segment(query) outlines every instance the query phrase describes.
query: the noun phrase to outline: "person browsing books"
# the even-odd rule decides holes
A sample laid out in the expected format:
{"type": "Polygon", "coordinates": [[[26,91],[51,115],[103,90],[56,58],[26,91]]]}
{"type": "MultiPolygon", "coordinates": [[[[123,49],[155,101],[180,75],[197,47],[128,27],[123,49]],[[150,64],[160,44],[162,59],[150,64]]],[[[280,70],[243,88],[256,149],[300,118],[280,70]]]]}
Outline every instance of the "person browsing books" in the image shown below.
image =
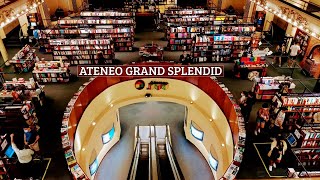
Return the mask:
{"type": "Polygon", "coordinates": [[[295,44],[290,47],[290,57],[288,61],[288,67],[293,67],[295,63],[294,63],[296,59],[298,54],[299,54],[301,49],[300,48],[300,47],[299,43],[296,42],[295,44]]]}

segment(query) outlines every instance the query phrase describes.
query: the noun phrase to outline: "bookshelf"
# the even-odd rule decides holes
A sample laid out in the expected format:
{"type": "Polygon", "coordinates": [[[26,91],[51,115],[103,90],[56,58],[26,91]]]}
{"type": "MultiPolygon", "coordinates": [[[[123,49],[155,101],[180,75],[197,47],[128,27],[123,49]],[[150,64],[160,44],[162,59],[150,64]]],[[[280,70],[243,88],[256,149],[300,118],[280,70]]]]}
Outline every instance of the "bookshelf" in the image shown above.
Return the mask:
{"type": "Polygon", "coordinates": [[[65,158],[67,162],[68,166],[74,180],[87,179],[89,179],[79,165],[76,160],[72,147],[73,146],[70,139],[69,135],[69,131],[72,127],[72,125],[69,119],[71,113],[74,108],[76,101],[77,103],[78,98],[81,93],[85,88],[93,79],[94,78],[90,78],[88,82],[84,83],[74,95],[69,102],[64,113],[62,122],[61,131],[62,146],[64,150],[65,158]]]}
{"type": "Polygon", "coordinates": [[[80,14],[81,17],[110,17],[123,18],[134,17],[135,15],[136,14],[132,12],[128,12],[112,11],[82,11],[80,14]]]}
{"type": "Polygon", "coordinates": [[[42,61],[35,64],[35,67],[32,73],[33,73],[33,78],[38,82],[46,83],[47,82],[69,82],[69,76],[70,78],[69,71],[69,63],[65,63],[58,61],[42,61]]]}
{"type": "Polygon", "coordinates": [[[303,58],[307,50],[307,48],[309,44],[309,40],[310,38],[308,34],[299,29],[297,29],[294,39],[294,42],[298,42],[300,45],[301,51],[301,55],[303,58]]]}
{"type": "Polygon", "coordinates": [[[50,39],[49,42],[50,46],[54,47],[53,50],[53,60],[58,60],[62,59],[65,62],[67,62],[71,64],[69,65],[87,64],[97,64],[96,59],[96,55],[98,52],[102,52],[107,61],[108,59],[111,65],[113,58],[114,60],[114,48],[113,43],[111,39],[98,39],[94,40],[90,39],[50,39]]]}
{"type": "Polygon", "coordinates": [[[284,107],[287,108],[286,113],[287,120],[286,124],[288,125],[289,129],[311,129],[309,130],[315,129],[319,129],[320,127],[320,121],[319,117],[320,107],[320,94],[303,94],[293,93],[285,95],[281,95],[280,93],[276,93],[276,94],[272,100],[272,103],[275,108],[274,111],[276,113],[278,112],[280,107],[284,107]]]}
{"type": "Polygon", "coordinates": [[[246,137],[245,122],[243,116],[242,118],[241,110],[240,106],[237,104],[235,99],[233,95],[224,84],[218,81],[216,77],[211,77],[212,80],[218,83],[218,84],[223,90],[227,95],[227,96],[232,103],[234,108],[236,112],[237,117],[236,117],[239,130],[238,142],[239,143],[235,144],[234,151],[234,158],[230,165],[226,171],[223,177],[223,179],[225,179],[229,180],[234,179],[240,168],[241,163],[243,158],[243,153],[245,150],[245,143],[246,137]]]}
{"type": "Polygon", "coordinates": [[[240,56],[241,51],[246,49],[251,46],[249,45],[251,44],[247,43],[251,41],[251,37],[247,36],[242,36],[222,35],[196,35],[194,38],[192,45],[192,55],[196,62],[226,62],[232,60],[232,58],[236,58],[240,56]]]}
{"type": "Polygon", "coordinates": [[[13,64],[15,71],[15,72],[19,73],[22,72],[26,72],[30,71],[33,67],[36,61],[40,60],[39,59],[35,53],[36,50],[31,48],[30,45],[25,45],[18,53],[14,55],[14,56],[10,61],[9,59],[10,64],[13,64]]]}
{"type": "MultiPolygon", "coordinates": [[[[132,50],[134,43],[134,34],[135,36],[134,30],[136,26],[135,23],[135,13],[133,12],[129,12],[115,11],[109,10],[111,11],[93,11],[95,12],[85,11],[80,13],[81,18],[86,18],[84,19],[88,21],[87,22],[86,24],[94,23],[96,29],[115,29],[114,32],[107,34],[109,35],[113,38],[115,49],[115,51],[132,51],[133,49],[132,50]]],[[[96,38],[100,38],[102,34],[100,32],[99,36],[94,37],[96,38]]]]}
{"type": "Polygon", "coordinates": [[[64,29],[52,29],[40,30],[40,37],[44,39],[51,39],[60,37],[61,38],[72,38],[76,37],[87,38],[93,38],[97,39],[104,38],[112,38],[114,44],[115,50],[116,51],[132,51],[133,44],[134,38],[134,29],[131,27],[119,27],[115,28],[109,27],[104,27],[106,28],[102,28],[96,29],[96,28],[64,29]]]}

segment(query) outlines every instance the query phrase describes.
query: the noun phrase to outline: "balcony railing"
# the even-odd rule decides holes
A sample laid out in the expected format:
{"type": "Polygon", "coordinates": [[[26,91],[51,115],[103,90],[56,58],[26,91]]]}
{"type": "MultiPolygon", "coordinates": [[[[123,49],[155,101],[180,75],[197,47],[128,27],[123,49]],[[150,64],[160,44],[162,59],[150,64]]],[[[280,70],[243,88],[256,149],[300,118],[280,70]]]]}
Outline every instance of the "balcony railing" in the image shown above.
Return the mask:
{"type": "Polygon", "coordinates": [[[304,12],[305,13],[310,15],[320,20],[320,4],[317,4],[303,0],[278,0],[280,1],[299,10],[304,12]]]}

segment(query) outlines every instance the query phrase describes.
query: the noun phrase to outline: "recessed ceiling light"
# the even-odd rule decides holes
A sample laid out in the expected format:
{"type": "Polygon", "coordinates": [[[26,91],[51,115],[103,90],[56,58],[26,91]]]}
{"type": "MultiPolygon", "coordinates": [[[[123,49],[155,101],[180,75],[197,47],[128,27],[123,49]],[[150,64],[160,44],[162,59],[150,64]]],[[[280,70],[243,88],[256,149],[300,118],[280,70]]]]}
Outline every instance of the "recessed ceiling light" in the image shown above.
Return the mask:
{"type": "Polygon", "coordinates": [[[85,151],[85,148],[82,148],[82,151],[85,151]]]}
{"type": "Polygon", "coordinates": [[[96,122],[92,122],[92,125],[95,126],[96,124],[96,122]]]}
{"type": "Polygon", "coordinates": [[[190,101],[190,104],[193,104],[193,101],[190,101]]]}
{"type": "Polygon", "coordinates": [[[213,121],[210,117],[209,121],[212,122],[213,121]]]}
{"type": "Polygon", "coordinates": [[[222,144],[223,148],[225,145],[226,144],[222,144]]]}
{"type": "Polygon", "coordinates": [[[111,104],[110,103],[110,107],[113,107],[115,105],[111,104]]]}

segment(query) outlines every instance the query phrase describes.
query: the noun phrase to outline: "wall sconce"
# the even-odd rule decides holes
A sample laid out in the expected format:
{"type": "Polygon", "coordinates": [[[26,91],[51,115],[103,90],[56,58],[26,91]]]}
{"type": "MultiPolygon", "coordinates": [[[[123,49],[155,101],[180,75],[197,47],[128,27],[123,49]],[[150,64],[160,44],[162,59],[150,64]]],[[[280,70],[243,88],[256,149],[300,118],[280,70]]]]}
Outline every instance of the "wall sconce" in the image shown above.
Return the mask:
{"type": "Polygon", "coordinates": [[[152,97],[152,94],[148,93],[146,93],[145,96],[147,98],[152,97]]]}

